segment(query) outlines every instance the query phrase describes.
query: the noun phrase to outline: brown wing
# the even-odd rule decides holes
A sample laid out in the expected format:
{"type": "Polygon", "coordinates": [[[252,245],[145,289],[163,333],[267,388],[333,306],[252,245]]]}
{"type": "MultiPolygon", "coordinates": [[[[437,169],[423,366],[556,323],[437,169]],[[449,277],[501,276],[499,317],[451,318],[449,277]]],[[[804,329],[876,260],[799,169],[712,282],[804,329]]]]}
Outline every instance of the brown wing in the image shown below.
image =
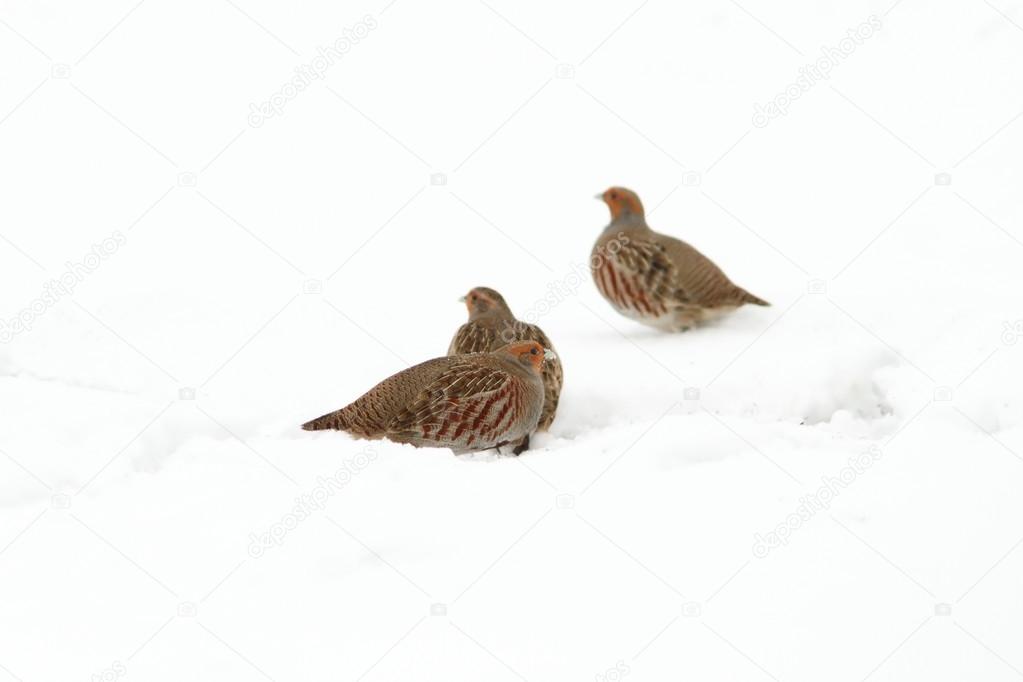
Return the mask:
{"type": "Polygon", "coordinates": [[[452,355],[483,352],[488,352],[500,346],[498,333],[490,327],[470,322],[460,327],[453,338],[448,350],[448,355],[452,355]]]}
{"type": "Polygon", "coordinates": [[[595,281],[602,294],[618,308],[644,316],[662,316],[673,303],[684,303],[688,301],[687,293],[676,285],[678,274],[676,266],[668,256],[664,247],[656,242],[632,238],[627,244],[619,244],[617,251],[601,250],[594,268],[595,281]]]}
{"type": "Polygon", "coordinates": [[[688,243],[663,235],[656,235],[659,244],[676,268],[676,276],[675,283],[679,291],[683,291],[688,301],[706,307],[737,305],[744,303],[768,304],[733,283],[716,264],[688,243]]]}
{"type": "Polygon", "coordinates": [[[396,415],[388,425],[388,431],[393,439],[420,444],[432,444],[447,447],[489,447],[501,440],[500,435],[514,420],[513,410],[522,400],[516,383],[506,371],[467,362],[456,364],[426,387],[410,405],[396,415]]]}

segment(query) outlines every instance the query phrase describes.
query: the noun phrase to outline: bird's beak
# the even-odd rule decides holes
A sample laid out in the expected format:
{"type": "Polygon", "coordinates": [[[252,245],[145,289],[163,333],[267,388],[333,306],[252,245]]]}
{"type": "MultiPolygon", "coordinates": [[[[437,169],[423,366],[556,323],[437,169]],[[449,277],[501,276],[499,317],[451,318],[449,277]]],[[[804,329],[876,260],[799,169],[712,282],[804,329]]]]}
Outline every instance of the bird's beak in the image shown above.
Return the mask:
{"type": "Polygon", "coordinates": [[[594,198],[598,200],[603,200],[603,193],[599,193],[595,195],[594,194],[594,198]]]}
{"type": "Polygon", "coordinates": [[[467,296],[460,296],[458,300],[459,302],[464,303],[467,301],[467,296]]]}
{"type": "Polygon", "coordinates": [[[544,350],[544,359],[545,361],[557,359],[556,353],[552,349],[546,348],[544,350]]]}

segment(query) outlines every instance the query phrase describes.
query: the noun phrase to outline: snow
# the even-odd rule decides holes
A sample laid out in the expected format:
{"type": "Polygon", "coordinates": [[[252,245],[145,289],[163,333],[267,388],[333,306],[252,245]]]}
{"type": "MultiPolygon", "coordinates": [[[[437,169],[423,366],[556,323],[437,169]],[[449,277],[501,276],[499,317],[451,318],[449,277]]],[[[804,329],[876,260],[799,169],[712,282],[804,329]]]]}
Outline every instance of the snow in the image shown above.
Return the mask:
{"type": "Polygon", "coordinates": [[[1023,396],[1021,144],[1023,6],[1017,2],[693,3],[375,2],[288,4],[261,2],[28,3],[17,0],[0,8],[0,186],[0,415],[0,680],[665,680],[1011,680],[1023,676],[1023,396]],[[492,286],[551,336],[565,365],[566,383],[556,424],[521,458],[431,450],[298,430],[300,422],[345,404],[392,372],[444,352],[465,311],[456,299],[474,285],[492,286]],[[616,183],[639,191],[654,227],[694,243],[743,286],[772,302],[681,335],[666,335],[616,316],[587,277],[587,255],[608,214],[591,196],[616,183]],[[752,116],[874,15],[881,25],[763,126],[752,116]],[[320,59],[347,28],[357,37],[327,69],[320,59]],[[283,88],[297,74],[309,77],[301,92],[283,88]],[[249,125],[264,100],[276,110],[249,125]]]}

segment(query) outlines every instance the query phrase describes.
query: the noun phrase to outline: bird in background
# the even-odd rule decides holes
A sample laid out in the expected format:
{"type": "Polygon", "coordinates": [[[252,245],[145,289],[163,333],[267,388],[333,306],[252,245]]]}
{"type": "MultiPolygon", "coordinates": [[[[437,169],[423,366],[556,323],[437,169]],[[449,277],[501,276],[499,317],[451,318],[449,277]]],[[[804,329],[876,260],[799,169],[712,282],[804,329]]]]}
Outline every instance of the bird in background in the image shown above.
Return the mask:
{"type": "Polygon", "coordinates": [[[684,331],[697,324],[722,316],[745,304],[766,306],[770,304],[733,283],[718,266],[688,243],[654,231],[647,225],[641,200],[632,190],[613,186],[595,197],[604,201],[610,210],[611,220],[593,246],[590,264],[592,275],[601,294],[619,313],[641,323],[667,331],[684,331]]]}
{"type": "Polygon", "coordinates": [[[554,353],[533,341],[523,341],[505,345],[491,352],[435,358],[397,373],[382,381],[348,406],[302,424],[305,430],[339,429],[361,439],[386,439],[419,447],[448,447],[458,454],[519,443],[535,430],[543,408],[544,392],[542,373],[544,362],[554,353]]]}
{"type": "MultiPolygon", "coordinates": [[[[458,329],[449,346],[448,355],[453,355],[491,351],[509,343],[519,341],[535,341],[545,348],[553,350],[553,346],[546,334],[536,325],[520,321],[513,314],[502,295],[495,290],[485,287],[475,287],[462,299],[468,310],[469,320],[458,329]]],[[[556,355],[543,364],[542,375],[544,390],[544,400],[537,430],[546,431],[554,420],[563,383],[563,367],[556,355]]],[[[529,436],[515,447],[515,454],[519,454],[529,447],[529,436]]]]}

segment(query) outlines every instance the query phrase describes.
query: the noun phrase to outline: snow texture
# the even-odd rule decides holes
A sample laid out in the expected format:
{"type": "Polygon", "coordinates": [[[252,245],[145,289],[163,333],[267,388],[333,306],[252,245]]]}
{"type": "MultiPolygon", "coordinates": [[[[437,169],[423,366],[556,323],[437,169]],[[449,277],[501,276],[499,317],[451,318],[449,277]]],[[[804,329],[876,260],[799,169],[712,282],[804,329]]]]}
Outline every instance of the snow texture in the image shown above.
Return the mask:
{"type": "Polygon", "coordinates": [[[8,1],[0,17],[0,680],[279,680],[1016,680],[1023,676],[1023,273],[1023,86],[1023,4],[1018,0],[551,3],[497,0],[272,3],[265,0],[52,2],[8,1]],[[519,458],[355,441],[340,433],[302,433],[299,423],[345,404],[399,368],[443,353],[466,312],[456,300],[474,285],[492,286],[551,336],[564,362],[566,383],[556,424],[519,458]],[[659,333],[617,316],[589,280],[588,251],[609,216],[593,195],[613,184],[634,188],[645,201],[652,226],[696,244],[739,284],[772,302],[678,336],[659,333]]]}

